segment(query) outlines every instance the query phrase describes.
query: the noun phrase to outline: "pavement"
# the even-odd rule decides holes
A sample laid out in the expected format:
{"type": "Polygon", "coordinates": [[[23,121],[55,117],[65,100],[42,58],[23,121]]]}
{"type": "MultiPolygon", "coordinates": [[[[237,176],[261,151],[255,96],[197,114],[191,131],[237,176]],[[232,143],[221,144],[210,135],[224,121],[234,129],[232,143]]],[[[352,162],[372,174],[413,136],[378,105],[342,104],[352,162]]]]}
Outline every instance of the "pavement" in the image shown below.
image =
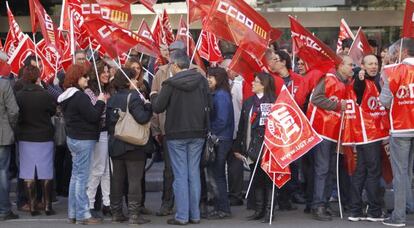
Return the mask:
{"type": "MultiPolygon", "coordinates": [[[[359,227],[363,228],[378,227],[387,227],[380,223],[368,222],[350,222],[346,220],[348,214],[344,214],[344,219],[336,217],[330,222],[321,222],[312,219],[311,215],[303,213],[304,205],[298,205],[299,209],[294,211],[285,212],[275,211],[275,219],[271,227],[295,228],[298,227],[321,228],[338,228],[359,227]]],[[[16,210],[15,205],[12,210],[17,213],[20,217],[19,219],[0,222],[0,228],[62,228],[80,226],[67,223],[67,198],[63,197],[58,197],[58,202],[53,205],[54,209],[58,214],[51,216],[42,215],[34,217],[30,216],[28,212],[21,212],[16,210]]],[[[248,221],[244,218],[254,212],[247,210],[245,205],[243,206],[232,207],[232,218],[221,220],[202,220],[200,224],[196,225],[186,225],[193,227],[250,227],[267,227],[270,225],[261,223],[258,221],[248,221]]],[[[155,163],[153,167],[149,170],[146,177],[147,183],[147,187],[150,191],[146,194],[146,207],[154,212],[159,209],[161,201],[162,171],[162,163],[155,163]]],[[[152,223],[138,226],[142,227],[171,227],[165,222],[173,216],[159,217],[152,215],[143,217],[150,219],[152,223]]],[[[129,223],[117,224],[112,224],[110,217],[106,217],[101,225],[94,225],[101,227],[126,227],[129,223]]],[[[393,198],[392,190],[388,189],[385,196],[385,200],[387,208],[392,207],[393,198]]],[[[407,215],[408,226],[414,226],[414,215],[407,215]]],[[[332,207],[337,210],[336,203],[331,203],[332,207]]],[[[13,202],[15,197],[13,192],[11,196],[13,202]]],[[[246,171],[245,176],[248,175],[246,171]]]]}

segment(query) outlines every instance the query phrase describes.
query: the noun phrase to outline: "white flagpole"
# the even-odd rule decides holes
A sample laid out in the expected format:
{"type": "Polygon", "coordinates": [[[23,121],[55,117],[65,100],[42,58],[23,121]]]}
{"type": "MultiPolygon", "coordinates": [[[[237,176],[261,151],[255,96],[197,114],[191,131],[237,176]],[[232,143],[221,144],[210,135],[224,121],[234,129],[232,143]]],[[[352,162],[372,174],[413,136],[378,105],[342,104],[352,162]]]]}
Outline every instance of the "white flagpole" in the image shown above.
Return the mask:
{"type": "Polygon", "coordinates": [[[190,62],[190,65],[193,61],[196,53],[199,48],[199,47],[201,44],[201,39],[202,31],[201,29],[200,35],[199,35],[195,49],[192,54],[190,62]]]}
{"type": "Polygon", "coordinates": [[[113,59],[114,64],[116,65],[121,72],[131,84],[138,93],[141,98],[141,99],[146,100],[145,98],[139,90],[138,88],[126,74],[125,72],[119,64],[113,59]]]}
{"type": "Polygon", "coordinates": [[[70,12],[70,39],[71,41],[70,46],[73,62],[75,64],[76,64],[75,53],[75,44],[74,31],[73,14],[71,10],[70,12]]]}
{"type": "Polygon", "coordinates": [[[249,184],[246,194],[245,199],[247,199],[249,194],[250,190],[254,177],[254,175],[255,175],[258,164],[261,157],[264,145],[264,141],[261,146],[261,147],[258,158],[257,160],[253,171],[252,174],[249,184]]]}
{"type": "Polygon", "coordinates": [[[32,35],[35,48],[35,54],[36,64],[39,69],[38,56],[37,49],[37,45],[35,35],[37,33],[33,33],[32,35]]]}
{"type": "MultiPolygon", "coordinates": [[[[272,183],[273,185],[272,189],[271,206],[270,217],[269,221],[269,225],[273,224],[272,223],[274,204],[275,189],[275,185],[276,184],[272,183]]],[[[269,168],[270,170],[270,165],[271,159],[269,159],[269,168]]],[[[273,181],[275,178],[275,173],[273,173],[273,181]]]]}
{"type": "Polygon", "coordinates": [[[96,75],[97,80],[98,82],[98,86],[100,93],[102,93],[102,89],[101,86],[98,72],[96,64],[96,62],[93,51],[90,38],[88,38],[89,42],[89,47],[92,53],[92,58],[93,62],[96,75]]]}
{"type": "Polygon", "coordinates": [[[402,59],[402,51],[403,47],[402,49],[403,45],[403,42],[404,38],[401,38],[400,50],[399,55],[399,63],[401,63],[402,59]]]}
{"type": "Polygon", "coordinates": [[[338,201],[339,206],[340,214],[341,219],[343,219],[343,215],[341,201],[341,197],[339,179],[339,155],[340,149],[342,142],[342,131],[344,127],[344,119],[345,113],[343,110],[341,113],[341,123],[339,131],[339,135],[337,143],[336,153],[337,153],[336,165],[337,183],[338,201]]]}

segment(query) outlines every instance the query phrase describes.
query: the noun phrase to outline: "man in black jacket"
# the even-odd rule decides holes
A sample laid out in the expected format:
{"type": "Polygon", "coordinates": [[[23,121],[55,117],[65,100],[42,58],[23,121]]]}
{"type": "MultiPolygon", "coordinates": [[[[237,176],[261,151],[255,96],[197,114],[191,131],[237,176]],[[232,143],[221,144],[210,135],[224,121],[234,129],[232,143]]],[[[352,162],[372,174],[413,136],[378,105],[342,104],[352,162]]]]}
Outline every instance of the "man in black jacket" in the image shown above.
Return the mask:
{"type": "Polygon", "coordinates": [[[168,150],[170,154],[174,177],[173,187],[177,212],[175,218],[168,220],[168,224],[177,225],[183,225],[189,223],[199,223],[200,219],[200,212],[199,207],[201,187],[200,182],[200,159],[207,130],[206,116],[208,113],[208,84],[206,79],[194,69],[188,70],[190,63],[187,54],[182,50],[177,50],[170,55],[171,68],[173,76],[162,83],[162,87],[159,93],[153,92],[151,99],[154,113],[160,113],[166,110],[166,117],[165,130],[168,150]]]}

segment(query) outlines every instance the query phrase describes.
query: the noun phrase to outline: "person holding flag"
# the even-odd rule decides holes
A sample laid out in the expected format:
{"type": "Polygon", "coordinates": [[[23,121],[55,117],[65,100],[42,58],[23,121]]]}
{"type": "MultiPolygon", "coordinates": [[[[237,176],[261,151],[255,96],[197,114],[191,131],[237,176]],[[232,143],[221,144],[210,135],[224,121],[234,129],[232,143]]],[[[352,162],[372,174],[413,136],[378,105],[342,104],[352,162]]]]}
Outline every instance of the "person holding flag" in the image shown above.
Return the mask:
{"type": "Polygon", "coordinates": [[[406,206],[413,198],[411,190],[411,183],[413,166],[414,146],[414,89],[414,39],[410,38],[402,38],[402,46],[399,54],[403,60],[402,63],[386,66],[381,77],[384,83],[379,99],[386,109],[390,109],[390,120],[391,125],[390,135],[391,164],[393,173],[394,201],[394,209],[390,218],[383,221],[383,224],[396,227],[402,227],[406,225],[406,206]]]}
{"type": "Polygon", "coordinates": [[[336,75],[329,73],[324,76],[316,87],[311,97],[311,103],[308,109],[308,117],[312,126],[323,139],[323,140],[316,148],[314,159],[315,166],[314,189],[312,207],[312,212],[314,219],[322,221],[331,221],[332,219],[329,210],[329,204],[328,200],[332,191],[333,185],[333,179],[332,174],[334,173],[337,142],[340,141],[339,136],[341,125],[341,117],[346,109],[347,103],[345,99],[345,95],[347,87],[353,75],[353,60],[348,56],[344,55],[340,55],[342,62],[337,66],[336,75]]]}
{"type": "MultiPolygon", "coordinates": [[[[258,156],[263,148],[263,144],[265,129],[265,121],[271,109],[271,105],[276,101],[276,96],[274,83],[274,79],[271,75],[261,72],[263,73],[256,73],[252,86],[253,96],[249,97],[243,104],[236,139],[233,144],[233,150],[235,157],[248,163],[252,171],[254,168],[254,164],[258,159],[261,160],[258,156]]],[[[253,188],[255,199],[255,213],[247,217],[248,220],[259,220],[264,218],[263,222],[267,224],[270,220],[271,210],[272,187],[273,183],[262,169],[257,169],[258,171],[254,174],[252,186],[253,188]]]]}

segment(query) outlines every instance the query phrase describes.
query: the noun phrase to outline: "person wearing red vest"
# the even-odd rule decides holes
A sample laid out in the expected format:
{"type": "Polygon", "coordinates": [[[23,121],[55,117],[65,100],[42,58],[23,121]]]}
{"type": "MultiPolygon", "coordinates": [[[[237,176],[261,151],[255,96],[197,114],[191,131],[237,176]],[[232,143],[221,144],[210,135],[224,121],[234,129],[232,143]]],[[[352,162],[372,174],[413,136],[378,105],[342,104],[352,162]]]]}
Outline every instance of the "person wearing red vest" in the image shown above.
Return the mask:
{"type": "MultiPolygon", "coordinates": [[[[358,145],[356,146],[357,156],[357,161],[356,168],[351,178],[350,198],[351,200],[350,206],[351,214],[348,218],[349,221],[359,221],[366,220],[375,222],[376,221],[384,221],[384,216],[382,215],[380,194],[381,161],[381,148],[382,140],[377,140],[364,144],[358,145]],[[368,211],[365,217],[363,213],[362,192],[365,186],[368,200],[368,211]]],[[[378,60],[376,56],[371,54],[364,57],[362,61],[361,70],[355,73],[357,74],[354,81],[353,88],[356,95],[356,103],[363,108],[369,106],[368,104],[373,96],[376,102],[379,95],[380,88],[379,81],[380,77],[378,73],[379,68],[378,64],[378,60]]],[[[375,131],[376,127],[372,125],[370,129],[366,128],[366,131],[375,131]]]]}
{"type": "Polygon", "coordinates": [[[319,83],[316,87],[311,97],[311,103],[308,109],[308,118],[310,118],[310,122],[319,135],[325,139],[316,146],[316,150],[314,155],[315,163],[314,191],[313,195],[312,210],[313,218],[320,221],[332,221],[331,214],[326,210],[330,207],[328,200],[331,194],[333,185],[333,175],[335,172],[336,151],[337,141],[339,136],[341,111],[345,111],[346,107],[346,101],[344,100],[346,88],[353,74],[352,68],[354,63],[349,56],[342,55],[342,63],[338,65],[336,75],[328,73],[319,83]]]}
{"type": "Polygon", "coordinates": [[[385,107],[390,110],[390,121],[391,127],[390,134],[390,143],[391,163],[393,174],[394,200],[394,209],[390,219],[384,220],[383,224],[391,226],[405,226],[406,220],[406,208],[412,209],[413,199],[411,188],[411,182],[413,166],[414,146],[414,39],[404,38],[402,42],[402,46],[400,55],[403,60],[400,64],[385,66],[382,77],[384,84],[380,96],[380,100],[385,107]]]}

